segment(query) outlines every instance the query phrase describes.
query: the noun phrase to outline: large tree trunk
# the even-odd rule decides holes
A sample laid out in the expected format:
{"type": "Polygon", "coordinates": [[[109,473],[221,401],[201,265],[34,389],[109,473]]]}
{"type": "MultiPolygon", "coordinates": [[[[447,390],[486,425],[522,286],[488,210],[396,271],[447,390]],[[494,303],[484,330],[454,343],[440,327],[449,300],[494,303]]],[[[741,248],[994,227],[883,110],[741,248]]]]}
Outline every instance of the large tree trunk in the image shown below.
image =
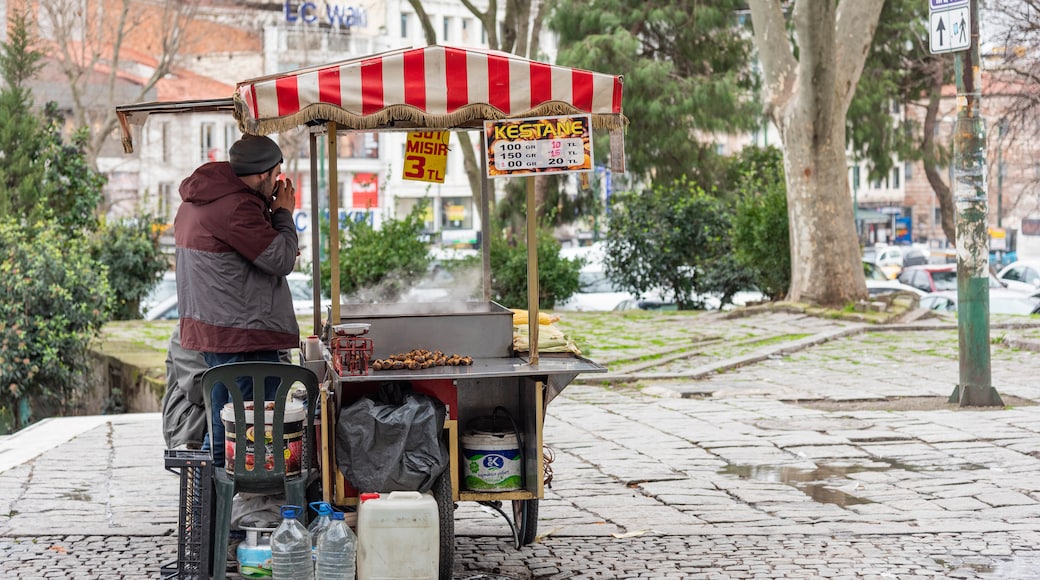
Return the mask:
{"type": "Polygon", "coordinates": [[[788,299],[838,307],[867,296],[854,221],[845,150],[845,116],[864,65],[884,0],[796,0],[791,17],[798,42],[798,59],[789,41],[781,3],[777,0],[750,0],[755,38],[763,71],[766,112],[779,129],[784,151],[790,229],[792,276],[788,299]]]}

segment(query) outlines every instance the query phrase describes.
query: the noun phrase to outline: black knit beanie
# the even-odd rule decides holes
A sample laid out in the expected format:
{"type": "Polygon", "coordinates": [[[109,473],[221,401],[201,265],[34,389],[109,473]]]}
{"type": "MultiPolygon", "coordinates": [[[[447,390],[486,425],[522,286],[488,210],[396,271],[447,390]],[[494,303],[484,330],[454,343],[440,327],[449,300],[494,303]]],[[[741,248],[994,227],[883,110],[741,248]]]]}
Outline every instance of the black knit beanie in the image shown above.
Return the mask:
{"type": "Polygon", "coordinates": [[[232,145],[229,151],[229,162],[236,175],[243,176],[258,174],[268,171],[283,161],[282,152],[277,144],[267,136],[257,136],[246,134],[232,145]]]}

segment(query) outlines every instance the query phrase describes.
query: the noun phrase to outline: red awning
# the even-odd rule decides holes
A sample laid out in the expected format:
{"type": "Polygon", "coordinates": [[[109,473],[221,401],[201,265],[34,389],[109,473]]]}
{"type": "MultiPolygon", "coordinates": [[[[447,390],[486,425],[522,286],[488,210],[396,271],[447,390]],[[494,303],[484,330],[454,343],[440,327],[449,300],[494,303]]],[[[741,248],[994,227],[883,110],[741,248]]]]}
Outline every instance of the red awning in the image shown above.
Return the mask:
{"type": "Polygon", "coordinates": [[[334,121],[348,129],[410,128],[414,127],[449,129],[501,118],[591,113],[596,128],[619,129],[626,123],[621,111],[623,77],[542,63],[502,52],[435,45],[421,48],[394,51],[240,82],[235,94],[236,115],[245,132],[268,135],[311,122],[334,121]]]}

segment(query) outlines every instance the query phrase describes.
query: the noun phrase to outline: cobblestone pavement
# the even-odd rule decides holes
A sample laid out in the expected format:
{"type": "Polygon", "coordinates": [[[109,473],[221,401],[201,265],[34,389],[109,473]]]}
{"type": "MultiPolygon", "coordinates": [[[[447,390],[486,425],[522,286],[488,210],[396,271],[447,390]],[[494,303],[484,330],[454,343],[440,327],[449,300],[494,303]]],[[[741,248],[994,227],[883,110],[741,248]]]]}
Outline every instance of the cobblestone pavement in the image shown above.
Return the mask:
{"type": "MultiPolygon", "coordinates": [[[[693,313],[567,314],[559,325],[578,338],[587,356],[610,366],[608,375],[583,375],[550,404],[544,427],[544,442],[553,451],[552,482],[540,503],[539,540],[518,550],[512,547],[509,526],[499,514],[472,502],[462,502],[456,513],[456,577],[475,580],[506,578],[1040,578],[1040,405],[1040,354],[1033,350],[1038,326],[1026,319],[995,319],[992,325],[992,382],[998,393],[1017,404],[1001,408],[962,408],[943,403],[958,381],[957,330],[946,319],[888,328],[773,311],[740,317],[693,313]]],[[[43,422],[32,438],[56,430],[66,437],[26,460],[3,462],[29,443],[17,436],[0,441],[0,578],[115,578],[158,577],[158,564],[175,558],[178,478],[163,469],[158,414],[111,416],[68,430],[64,419],[43,422]]]]}

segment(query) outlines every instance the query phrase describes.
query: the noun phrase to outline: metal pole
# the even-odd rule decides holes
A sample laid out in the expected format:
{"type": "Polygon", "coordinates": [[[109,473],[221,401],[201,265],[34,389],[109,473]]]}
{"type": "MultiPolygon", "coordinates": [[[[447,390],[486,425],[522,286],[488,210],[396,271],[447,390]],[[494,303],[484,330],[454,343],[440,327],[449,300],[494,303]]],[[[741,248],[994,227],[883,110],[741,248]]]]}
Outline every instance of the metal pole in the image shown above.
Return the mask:
{"type": "Polygon", "coordinates": [[[490,233],[491,226],[490,217],[490,199],[492,190],[489,182],[487,166],[487,135],[482,129],[481,134],[481,150],[479,155],[481,163],[481,198],[480,202],[481,212],[481,242],[483,299],[485,303],[491,302],[492,292],[492,282],[490,264],[490,246],[491,242],[490,233]]]}
{"type": "Polygon", "coordinates": [[[957,121],[954,135],[953,192],[957,211],[956,236],[957,240],[958,318],[960,382],[949,399],[961,406],[1002,406],[1003,402],[991,383],[991,372],[989,342],[988,244],[985,128],[981,113],[981,69],[978,49],[979,27],[978,0],[970,0],[971,36],[968,50],[957,53],[955,63],[957,90],[957,121]]]}
{"type": "Polygon", "coordinates": [[[539,323],[539,290],[537,244],[538,240],[536,192],[534,175],[526,178],[526,211],[528,262],[528,309],[529,321],[528,325],[530,364],[534,366],[538,365],[539,360],[538,349],[539,323]]]}
{"type": "MultiPolygon", "coordinates": [[[[1005,118],[1001,118],[998,127],[998,134],[999,138],[998,145],[997,195],[997,227],[1002,229],[1002,215],[1003,211],[1002,202],[1002,194],[1004,171],[1004,165],[1002,153],[1004,146],[1004,140],[1007,122],[1005,118]]],[[[1005,252],[1009,249],[1005,246],[1005,252]]]]}
{"type": "Polygon", "coordinates": [[[338,153],[337,136],[338,126],[336,122],[330,121],[327,125],[328,161],[329,215],[329,223],[330,283],[330,289],[332,300],[332,309],[329,324],[330,328],[341,322],[340,316],[341,306],[339,298],[340,294],[339,216],[338,175],[338,153]]]}

